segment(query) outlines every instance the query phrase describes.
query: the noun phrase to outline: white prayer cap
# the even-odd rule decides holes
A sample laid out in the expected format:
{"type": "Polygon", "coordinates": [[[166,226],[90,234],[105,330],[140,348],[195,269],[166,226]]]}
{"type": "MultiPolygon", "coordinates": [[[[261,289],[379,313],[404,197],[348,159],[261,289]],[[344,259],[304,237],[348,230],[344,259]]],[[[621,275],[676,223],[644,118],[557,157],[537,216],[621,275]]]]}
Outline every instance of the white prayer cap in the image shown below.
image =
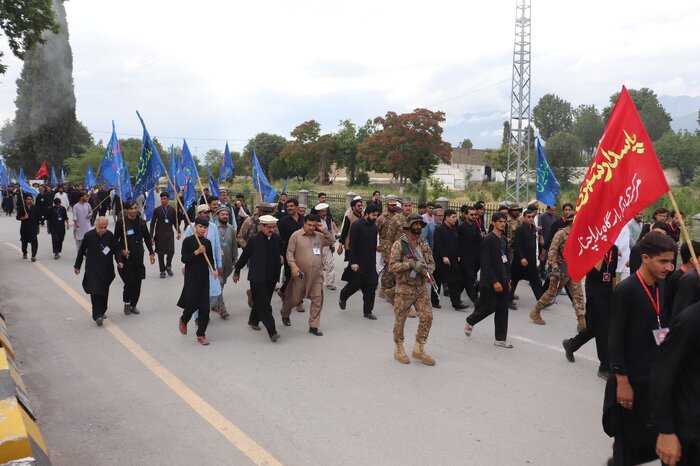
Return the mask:
{"type": "Polygon", "coordinates": [[[273,216],[269,215],[264,215],[259,218],[259,220],[261,224],[270,225],[275,225],[278,221],[278,219],[273,216]]]}
{"type": "Polygon", "coordinates": [[[314,209],[314,210],[319,211],[324,210],[329,208],[329,205],[326,203],[321,203],[317,205],[316,205],[314,209]]]}
{"type": "Polygon", "coordinates": [[[198,214],[204,211],[210,211],[210,209],[208,205],[206,204],[201,204],[197,206],[196,213],[198,214]]]}
{"type": "Polygon", "coordinates": [[[362,196],[358,195],[354,197],[353,200],[362,200],[362,196]]]}
{"type": "Polygon", "coordinates": [[[396,204],[397,207],[401,208],[402,206],[401,202],[397,201],[396,204]]]}

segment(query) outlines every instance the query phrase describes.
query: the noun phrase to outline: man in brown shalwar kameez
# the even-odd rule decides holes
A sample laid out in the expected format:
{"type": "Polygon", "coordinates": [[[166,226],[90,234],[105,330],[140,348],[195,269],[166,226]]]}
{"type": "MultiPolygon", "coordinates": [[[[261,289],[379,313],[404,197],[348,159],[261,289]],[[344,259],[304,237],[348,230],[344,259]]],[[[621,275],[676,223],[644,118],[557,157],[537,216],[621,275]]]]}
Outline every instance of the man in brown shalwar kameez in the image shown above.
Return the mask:
{"type": "Polygon", "coordinates": [[[333,234],[320,226],[320,218],[315,214],[309,214],[305,219],[303,227],[292,234],[287,245],[286,259],[291,269],[291,281],[286,293],[281,312],[283,324],[287,326],[291,325],[290,318],[291,310],[304,299],[310,299],[311,305],[309,320],[309,332],[317,336],[323,336],[322,332],[318,329],[323,301],[323,260],[322,249],[333,245],[335,241],[333,234]]]}

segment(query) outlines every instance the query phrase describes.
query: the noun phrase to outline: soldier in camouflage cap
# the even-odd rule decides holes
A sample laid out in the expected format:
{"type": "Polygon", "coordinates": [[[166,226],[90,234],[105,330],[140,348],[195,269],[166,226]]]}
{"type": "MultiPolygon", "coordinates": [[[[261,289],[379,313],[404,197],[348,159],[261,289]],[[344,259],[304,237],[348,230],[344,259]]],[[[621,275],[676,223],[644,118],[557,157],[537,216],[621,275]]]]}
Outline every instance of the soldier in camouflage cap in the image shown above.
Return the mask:
{"type": "Polygon", "coordinates": [[[385,267],[382,275],[379,294],[379,297],[385,298],[385,289],[391,288],[389,280],[392,274],[388,270],[387,266],[389,262],[389,256],[392,244],[389,240],[388,236],[390,223],[393,218],[400,209],[397,206],[397,196],[391,194],[386,197],[385,201],[387,205],[387,210],[378,217],[376,223],[379,239],[379,245],[377,250],[382,254],[382,259],[385,267]]]}
{"type": "MultiPolygon", "coordinates": [[[[401,207],[389,222],[387,229],[385,242],[389,245],[385,250],[390,252],[392,246],[403,234],[404,225],[409,214],[411,214],[413,202],[411,198],[403,198],[401,201],[401,207]]],[[[384,272],[386,281],[382,280],[385,287],[385,296],[388,302],[393,305],[395,293],[395,274],[387,267],[384,272]]],[[[388,260],[384,262],[388,265],[388,260]]]]}
{"type": "Polygon", "coordinates": [[[395,321],[393,334],[395,346],[394,358],[405,365],[410,362],[403,348],[405,323],[411,307],[414,306],[419,319],[416,341],[412,354],[414,358],[430,366],[435,364],[434,359],[424,352],[424,348],[432,323],[432,308],[426,286],[431,279],[431,273],[435,266],[431,250],[422,235],[422,229],[426,224],[418,214],[412,213],[407,216],[403,226],[403,233],[398,240],[393,243],[390,254],[389,268],[396,278],[396,293],[394,301],[395,321]]]}

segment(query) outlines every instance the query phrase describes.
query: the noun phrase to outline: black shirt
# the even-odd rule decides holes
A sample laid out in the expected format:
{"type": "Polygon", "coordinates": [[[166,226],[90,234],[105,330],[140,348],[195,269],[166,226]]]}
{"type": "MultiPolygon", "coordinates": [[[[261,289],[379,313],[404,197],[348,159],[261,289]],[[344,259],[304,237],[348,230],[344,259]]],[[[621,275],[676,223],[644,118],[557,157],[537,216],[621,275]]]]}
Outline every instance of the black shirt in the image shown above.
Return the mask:
{"type": "Polygon", "coordinates": [[[291,215],[286,215],[277,223],[280,238],[281,238],[283,246],[283,252],[286,252],[288,242],[292,234],[296,231],[302,228],[304,221],[304,217],[300,215],[297,221],[291,215]]]}
{"type": "MultiPolygon", "coordinates": [[[[616,374],[627,375],[631,384],[648,384],[651,369],[658,350],[652,331],[658,328],[657,316],[651,301],[636,273],[622,281],[613,292],[609,332],[609,352],[612,371],[616,374]]],[[[649,288],[652,297],[656,298],[656,290],[659,290],[659,304],[663,307],[665,282],[657,281],[654,286],[649,288]]]]}
{"type": "Polygon", "coordinates": [[[375,222],[369,222],[364,217],[352,223],[350,229],[349,236],[350,240],[348,252],[348,259],[349,265],[358,264],[361,272],[367,274],[371,271],[376,271],[376,256],[377,230],[375,222]]]}
{"type": "Polygon", "coordinates": [[[700,301],[700,281],[697,272],[694,267],[681,276],[678,282],[676,293],[673,302],[673,307],[670,314],[672,317],[678,315],[682,310],[700,301]]]}
{"type": "Polygon", "coordinates": [[[537,253],[537,233],[535,225],[529,225],[523,222],[515,231],[514,242],[514,262],[518,263],[523,258],[527,260],[529,264],[533,264],[536,265],[537,253]]]}
{"type": "Polygon", "coordinates": [[[509,263],[507,262],[507,246],[504,234],[500,238],[492,232],[485,237],[481,247],[481,256],[480,260],[481,270],[480,288],[492,288],[497,281],[506,289],[509,282],[509,263]],[[506,256],[506,261],[502,260],[506,256]]]}
{"type": "Polygon", "coordinates": [[[675,319],[670,331],[661,347],[651,375],[651,397],[653,422],[658,431],[665,434],[674,433],[683,439],[700,440],[700,356],[700,304],[694,304],[679,315],[675,319]]]}
{"type": "Polygon", "coordinates": [[[475,269],[478,265],[480,248],[482,240],[481,231],[477,223],[471,223],[466,221],[461,223],[457,228],[458,240],[458,255],[460,259],[460,268],[465,268],[470,267],[475,269]]]}
{"type": "Polygon", "coordinates": [[[613,281],[616,275],[616,271],[618,263],[618,248],[614,244],[605,256],[604,256],[600,271],[596,270],[595,267],[586,275],[585,286],[586,296],[597,295],[611,296],[613,292],[613,281]],[[606,282],[603,278],[609,278],[606,282]]]}

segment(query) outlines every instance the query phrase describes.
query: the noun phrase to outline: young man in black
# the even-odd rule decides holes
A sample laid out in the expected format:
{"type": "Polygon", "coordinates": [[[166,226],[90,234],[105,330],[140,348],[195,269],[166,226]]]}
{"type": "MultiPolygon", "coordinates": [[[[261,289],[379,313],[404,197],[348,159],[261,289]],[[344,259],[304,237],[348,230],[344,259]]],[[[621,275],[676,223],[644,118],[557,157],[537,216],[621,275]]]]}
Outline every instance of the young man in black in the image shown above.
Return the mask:
{"type": "Polygon", "coordinates": [[[160,272],[160,278],[165,278],[166,274],[172,277],[172,260],[175,250],[174,242],[176,233],[178,240],[182,237],[176,215],[176,211],[173,207],[169,206],[169,195],[166,190],[160,194],[161,205],[154,210],[150,225],[150,233],[157,252],[160,272]]]}
{"type": "Polygon", "coordinates": [[[457,220],[457,213],[451,209],[447,209],[445,212],[443,223],[436,227],[434,234],[434,242],[433,255],[436,263],[435,276],[437,281],[448,286],[450,298],[454,310],[461,311],[469,307],[461,302],[461,293],[463,289],[462,276],[460,272],[459,266],[457,220]]]}
{"type": "Polygon", "coordinates": [[[609,373],[608,339],[611,301],[616,279],[616,272],[618,261],[618,248],[614,245],[586,276],[585,284],[586,302],[586,329],[578,333],[572,338],[566,339],[562,342],[567,360],[575,362],[574,354],[579,348],[595,337],[597,354],[599,361],[598,376],[607,380],[609,373]]]}
{"type": "Polygon", "coordinates": [[[59,259],[62,251],[62,245],[64,241],[66,232],[70,228],[70,224],[66,208],[61,205],[61,200],[59,197],[55,197],[53,201],[54,206],[48,211],[46,216],[47,226],[47,232],[51,235],[52,241],[52,246],[54,255],[54,259],[59,259]]]}
{"type": "Polygon", "coordinates": [[[194,222],[194,228],[195,234],[184,239],[182,244],[181,253],[182,262],[185,264],[183,289],[177,305],[184,310],[179,320],[179,330],[182,335],[187,335],[187,325],[195,311],[199,311],[197,332],[196,333],[199,343],[203,345],[210,345],[205,335],[209,320],[210,307],[209,286],[209,274],[212,273],[215,279],[218,278],[217,271],[209,269],[209,264],[215,264],[213,256],[211,243],[206,237],[206,231],[210,226],[209,219],[205,217],[197,217],[194,222]],[[208,265],[206,257],[209,261],[208,265]]]}
{"type": "Polygon", "coordinates": [[[482,232],[477,222],[478,216],[476,208],[471,206],[467,206],[466,210],[466,219],[457,227],[458,239],[458,244],[459,266],[462,277],[463,285],[470,300],[476,305],[478,294],[475,284],[479,267],[481,244],[483,240],[481,234],[482,232]]]}
{"type": "Polygon", "coordinates": [[[537,266],[537,229],[534,224],[534,220],[535,212],[528,209],[523,216],[523,220],[516,230],[514,237],[514,258],[511,271],[512,289],[511,294],[514,295],[519,281],[522,279],[528,280],[536,300],[539,300],[544,293],[537,266]]]}
{"type": "Polygon", "coordinates": [[[481,247],[481,264],[480,296],[474,312],[466,318],[465,335],[470,336],[475,325],[488,316],[494,313],[495,335],[494,345],[506,348],[514,347],[507,340],[508,318],[508,303],[510,299],[510,282],[507,244],[504,233],[507,225],[507,215],[497,212],[492,215],[492,231],[485,237],[481,247]]]}
{"type": "Polygon", "coordinates": [[[656,452],[664,463],[670,466],[687,466],[700,464],[700,381],[700,304],[695,303],[677,316],[652,368],[651,379],[651,406],[653,425],[659,433],[656,440],[656,452]]]}
{"type": "MultiPolygon", "coordinates": [[[[665,313],[662,317],[663,321],[670,325],[673,316],[676,309],[674,305],[676,297],[679,293],[680,283],[683,276],[695,268],[692,260],[689,245],[684,242],[680,249],[680,253],[682,265],[669,275],[667,282],[665,309],[665,313]]],[[[700,242],[692,241],[693,250],[700,253],[700,242]]],[[[682,304],[680,310],[699,300],[696,299],[682,304]]],[[[686,299],[686,293],[682,293],[681,299],[686,299]]]]}
{"type": "Polygon", "coordinates": [[[650,402],[649,393],[650,373],[660,345],[668,331],[661,323],[661,313],[664,303],[665,278],[674,269],[673,260],[676,244],[671,238],[657,232],[650,232],[640,242],[642,265],[637,272],[621,282],[613,293],[609,332],[609,354],[612,375],[608,379],[605,394],[603,424],[606,433],[615,438],[613,448],[613,465],[635,465],[656,459],[655,447],[656,433],[650,426],[650,402]]]}
{"type": "Polygon", "coordinates": [[[18,203],[18,210],[16,219],[21,221],[20,230],[20,236],[23,259],[27,259],[27,245],[31,244],[31,261],[35,263],[38,246],[38,236],[40,225],[40,215],[35,205],[33,205],[34,200],[31,194],[25,193],[22,202],[18,203]]]}
{"type": "Polygon", "coordinates": [[[352,223],[349,233],[349,246],[347,250],[348,266],[343,273],[342,280],[347,282],[346,286],[340,291],[339,306],[343,311],[346,307],[346,302],[357,290],[362,290],[363,300],[363,313],[364,317],[374,321],[378,318],[372,313],[374,305],[376,288],[378,283],[378,277],[376,267],[376,252],[377,230],[375,223],[379,213],[379,208],[375,205],[369,205],[365,210],[362,218],[352,223]]]}

